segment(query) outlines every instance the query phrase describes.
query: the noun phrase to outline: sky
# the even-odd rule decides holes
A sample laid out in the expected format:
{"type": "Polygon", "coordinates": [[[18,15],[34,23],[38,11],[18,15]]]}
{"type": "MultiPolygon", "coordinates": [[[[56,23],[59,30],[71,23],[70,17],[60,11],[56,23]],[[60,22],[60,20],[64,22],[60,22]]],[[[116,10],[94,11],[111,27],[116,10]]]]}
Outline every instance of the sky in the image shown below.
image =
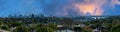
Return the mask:
{"type": "Polygon", "coordinates": [[[112,15],[120,15],[120,0],[0,0],[0,16],[5,17],[11,15],[28,15],[33,14],[37,15],[42,14],[46,16],[52,16],[50,15],[57,16],[97,16],[112,15]]]}

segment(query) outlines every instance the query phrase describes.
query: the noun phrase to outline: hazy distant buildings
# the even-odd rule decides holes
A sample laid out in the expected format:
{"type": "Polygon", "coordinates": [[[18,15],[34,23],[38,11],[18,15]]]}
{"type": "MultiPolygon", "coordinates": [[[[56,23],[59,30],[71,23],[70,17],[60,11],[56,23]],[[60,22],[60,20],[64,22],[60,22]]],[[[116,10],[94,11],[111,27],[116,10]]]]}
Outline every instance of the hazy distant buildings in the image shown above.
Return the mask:
{"type": "Polygon", "coordinates": [[[99,19],[103,19],[108,17],[102,16],[86,16],[84,17],[80,17],[72,18],[76,21],[83,21],[84,22],[94,20],[99,19]]]}

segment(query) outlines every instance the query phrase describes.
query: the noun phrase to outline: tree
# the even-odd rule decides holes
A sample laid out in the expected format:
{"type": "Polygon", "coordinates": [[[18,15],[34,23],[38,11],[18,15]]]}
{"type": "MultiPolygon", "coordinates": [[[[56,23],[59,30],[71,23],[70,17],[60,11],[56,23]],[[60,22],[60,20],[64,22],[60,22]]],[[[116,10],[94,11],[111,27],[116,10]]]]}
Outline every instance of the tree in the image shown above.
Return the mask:
{"type": "MultiPolygon", "coordinates": [[[[48,26],[41,24],[37,24],[36,27],[34,27],[36,31],[37,32],[54,32],[54,30],[52,28],[53,25],[48,26]]],[[[54,28],[54,27],[53,26],[53,28],[54,28]]]]}
{"type": "Polygon", "coordinates": [[[21,26],[23,25],[23,23],[17,22],[10,22],[9,25],[10,26],[12,27],[21,26]]]}
{"type": "Polygon", "coordinates": [[[15,29],[11,32],[29,32],[29,29],[25,26],[17,26],[16,29],[15,29]]]}
{"type": "Polygon", "coordinates": [[[54,32],[54,30],[48,27],[40,27],[35,31],[38,32],[54,32]]]}
{"type": "Polygon", "coordinates": [[[2,25],[4,26],[0,26],[0,29],[7,30],[8,30],[11,28],[7,25],[2,25]]]}
{"type": "Polygon", "coordinates": [[[47,26],[54,30],[58,29],[57,28],[57,25],[53,24],[55,23],[51,23],[47,26]]]}
{"type": "Polygon", "coordinates": [[[112,26],[112,30],[111,28],[112,32],[120,32],[120,25],[118,25],[113,27],[112,26]]]}

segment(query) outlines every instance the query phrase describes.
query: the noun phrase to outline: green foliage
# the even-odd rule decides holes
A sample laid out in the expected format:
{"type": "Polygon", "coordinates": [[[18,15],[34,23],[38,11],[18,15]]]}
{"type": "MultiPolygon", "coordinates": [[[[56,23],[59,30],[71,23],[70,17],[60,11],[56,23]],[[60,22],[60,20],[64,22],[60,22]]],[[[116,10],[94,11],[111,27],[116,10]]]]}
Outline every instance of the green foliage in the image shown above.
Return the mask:
{"type": "Polygon", "coordinates": [[[0,26],[0,29],[7,30],[8,30],[11,28],[7,25],[2,25],[4,26],[0,26]]]}
{"type": "MultiPolygon", "coordinates": [[[[30,17],[26,17],[20,16],[18,17],[14,16],[16,17],[12,16],[11,16],[7,18],[0,18],[0,29],[6,30],[10,30],[11,26],[13,28],[14,26],[15,30],[14,28],[12,32],[31,32],[31,30],[35,31],[36,32],[53,32],[57,29],[57,25],[54,23],[53,22],[61,21],[62,22],[57,24],[70,25],[71,25],[75,23],[76,24],[74,20],[75,19],[70,18],[66,18],[52,17],[54,16],[50,17],[46,17],[43,15],[35,16],[37,15],[31,14],[30,17]],[[31,24],[33,25],[30,25],[31,24]]],[[[83,23],[87,26],[88,26],[88,27],[85,27],[86,29],[83,30],[84,29],[79,29],[81,30],[84,32],[91,32],[92,31],[91,26],[90,28],[89,25],[92,24],[96,27],[95,28],[97,27],[98,28],[101,26],[105,26],[105,28],[100,30],[103,32],[120,32],[120,24],[119,26],[120,21],[120,17],[109,17],[104,19],[99,19],[88,21],[84,22],[85,21],[82,22],[81,20],[81,23],[85,22],[83,23]]]]}
{"type": "Polygon", "coordinates": [[[16,29],[15,29],[11,32],[29,32],[29,29],[27,27],[23,26],[17,26],[16,29]]]}
{"type": "Polygon", "coordinates": [[[113,32],[120,32],[120,25],[119,25],[112,27],[111,30],[113,32]]]}
{"type": "Polygon", "coordinates": [[[36,32],[54,32],[54,31],[56,28],[57,27],[53,25],[55,24],[50,24],[49,26],[41,24],[37,24],[35,28],[36,30],[36,32]]]}
{"type": "Polygon", "coordinates": [[[17,22],[10,22],[9,25],[13,27],[20,26],[22,26],[23,23],[17,22]]]}
{"type": "Polygon", "coordinates": [[[46,27],[40,27],[35,31],[38,32],[54,32],[54,30],[50,29],[52,28],[46,27]]]}
{"type": "Polygon", "coordinates": [[[57,25],[53,24],[55,23],[51,23],[47,26],[53,29],[54,30],[58,29],[57,28],[57,25]]]}

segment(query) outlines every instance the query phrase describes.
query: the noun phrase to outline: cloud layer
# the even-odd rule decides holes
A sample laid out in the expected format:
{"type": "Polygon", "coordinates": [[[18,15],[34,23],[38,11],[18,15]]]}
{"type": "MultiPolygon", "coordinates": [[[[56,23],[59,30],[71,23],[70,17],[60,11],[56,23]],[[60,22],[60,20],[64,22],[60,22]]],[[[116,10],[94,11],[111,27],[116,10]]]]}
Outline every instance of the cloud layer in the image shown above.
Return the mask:
{"type": "MultiPolygon", "coordinates": [[[[103,6],[108,6],[108,7],[112,7],[110,9],[113,9],[115,5],[119,5],[120,4],[120,1],[117,0],[58,0],[51,2],[48,4],[47,8],[46,8],[44,13],[49,14],[49,15],[55,15],[55,16],[100,16],[104,14],[105,10],[103,9],[103,6]],[[61,3],[60,1],[62,1],[61,3]],[[105,5],[108,4],[108,5],[105,5]],[[57,1],[59,1],[57,2],[57,1]],[[50,14],[49,13],[50,13],[50,14]]],[[[46,0],[47,1],[47,0],[46,0]]],[[[52,1],[52,0],[51,1],[52,1]]],[[[45,6],[46,7],[46,6],[45,6]]]]}
{"type": "MultiPolygon", "coordinates": [[[[53,15],[54,16],[95,16],[108,15],[114,13],[112,12],[117,13],[114,11],[118,11],[118,13],[120,9],[118,8],[120,7],[116,7],[116,5],[120,6],[120,1],[118,0],[0,0],[0,11],[1,9],[0,14],[1,15],[7,14],[5,15],[14,14],[21,14],[25,15],[32,14],[41,14],[41,13],[47,16],[53,15]]],[[[119,12],[118,14],[120,14],[119,12]]]]}

